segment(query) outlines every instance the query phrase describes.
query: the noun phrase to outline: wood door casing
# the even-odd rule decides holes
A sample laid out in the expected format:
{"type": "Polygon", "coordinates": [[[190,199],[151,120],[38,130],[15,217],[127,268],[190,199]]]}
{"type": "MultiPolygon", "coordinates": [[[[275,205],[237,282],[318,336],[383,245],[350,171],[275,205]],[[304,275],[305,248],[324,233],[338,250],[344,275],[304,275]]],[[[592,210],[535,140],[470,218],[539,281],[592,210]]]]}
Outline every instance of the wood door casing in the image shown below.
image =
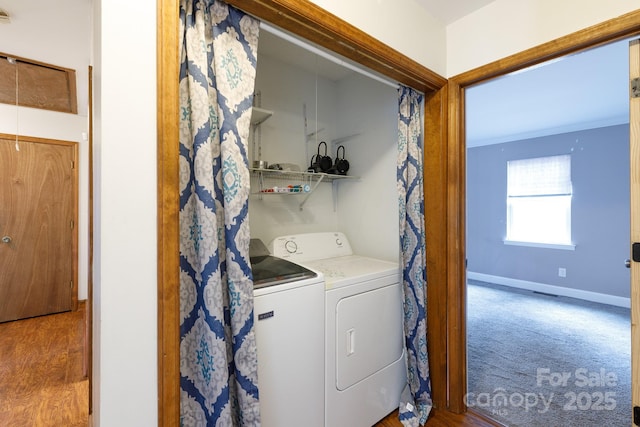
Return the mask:
{"type": "Polygon", "coordinates": [[[20,138],[16,145],[16,136],[0,135],[0,237],[7,237],[11,242],[0,244],[0,321],[7,321],[72,310],[77,304],[77,174],[76,170],[77,146],[71,142],[43,140],[32,138],[20,138]]]}
{"type": "MultiPolygon", "coordinates": [[[[631,233],[630,242],[640,242],[640,98],[630,98],[630,203],[631,233]]],[[[631,340],[632,402],[633,407],[640,406],[640,331],[638,327],[640,320],[640,262],[631,262],[631,340]]],[[[640,40],[630,42],[629,55],[630,79],[640,78],[640,40]]]]}
{"type": "MultiPolygon", "coordinates": [[[[465,176],[465,89],[473,85],[556,58],[640,34],[640,9],[639,9],[521,52],[450,78],[448,88],[450,93],[449,102],[448,159],[444,166],[450,173],[449,190],[452,194],[447,207],[447,218],[459,221],[459,213],[464,210],[464,201],[466,197],[464,184],[465,176]]],[[[449,373],[466,371],[466,329],[463,324],[466,314],[464,248],[465,237],[464,222],[459,222],[459,228],[449,227],[448,232],[450,243],[459,246],[456,254],[447,260],[447,271],[457,278],[448,285],[459,288],[451,292],[447,301],[448,322],[456,322],[448,328],[447,342],[449,343],[447,360],[449,373]]],[[[465,412],[466,375],[449,375],[449,409],[455,412],[465,412]]],[[[632,335],[632,363],[639,363],[640,356],[635,354],[638,350],[638,337],[632,335]]],[[[640,394],[640,377],[632,376],[632,388],[640,394]]],[[[636,303],[632,294],[632,307],[636,303]]],[[[636,398],[632,401],[637,404],[636,398]]]]}

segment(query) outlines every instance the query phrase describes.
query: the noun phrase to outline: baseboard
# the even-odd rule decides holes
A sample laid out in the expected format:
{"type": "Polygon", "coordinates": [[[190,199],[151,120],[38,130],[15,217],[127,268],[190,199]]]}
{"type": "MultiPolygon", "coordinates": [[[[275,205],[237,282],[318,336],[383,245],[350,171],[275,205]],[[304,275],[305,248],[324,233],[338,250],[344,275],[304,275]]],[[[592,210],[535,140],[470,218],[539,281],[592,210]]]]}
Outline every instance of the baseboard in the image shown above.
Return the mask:
{"type": "Polygon", "coordinates": [[[467,271],[467,279],[477,280],[490,283],[522,289],[575,298],[600,303],[627,308],[631,307],[630,298],[626,298],[571,288],[557,286],[522,280],[467,271]]]}

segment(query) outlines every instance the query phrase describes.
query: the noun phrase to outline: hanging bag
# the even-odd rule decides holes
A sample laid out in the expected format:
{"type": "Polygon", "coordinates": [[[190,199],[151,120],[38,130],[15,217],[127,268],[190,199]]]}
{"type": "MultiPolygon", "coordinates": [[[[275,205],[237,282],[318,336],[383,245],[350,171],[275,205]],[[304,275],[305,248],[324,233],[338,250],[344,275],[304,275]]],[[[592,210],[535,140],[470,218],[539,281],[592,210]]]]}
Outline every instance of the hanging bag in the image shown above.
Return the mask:
{"type": "Polygon", "coordinates": [[[342,175],[346,175],[348,170],[350,166],[349,161],[345,159],[345,147],[341,144],[337,149],[336,157],[334,167],[336,174],[342,175]],[[342,157],[340,157],[340,149],[342,149],[342,157]]]}
{"type": "Polygon", "coordinates": [[[319,172],[319,166],[317,162],[317,156],[315,153],[311,158],[309,167],[307,170],[307,172],[319,172]]]}
{"type": "Polygon", "coordinates": [[[318,146],[317,154],[312,157],[310,169],[313,169],[314,172],[323,172],[327,173],[332,168],[333,162],[330,156],[327,155],[327,145],[325,141],[321,141],[318,146]],[[320,148],[324,143],[324,155],[320,154],[320,148]]]}

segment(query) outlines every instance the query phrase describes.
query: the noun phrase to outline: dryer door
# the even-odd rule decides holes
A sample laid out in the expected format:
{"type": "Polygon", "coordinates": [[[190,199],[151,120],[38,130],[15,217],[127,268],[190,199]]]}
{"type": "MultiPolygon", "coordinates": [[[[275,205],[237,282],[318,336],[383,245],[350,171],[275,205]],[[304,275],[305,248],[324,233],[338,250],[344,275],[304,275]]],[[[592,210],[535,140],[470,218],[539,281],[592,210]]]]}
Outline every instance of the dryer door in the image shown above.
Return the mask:
{"type": "Polygon", "coordinates": [[[398,360],[403,355],[402,294],[400,284],[395,284],[343,298],[336,304],[336,386],[338,390],[344,390],[398,360]]]}

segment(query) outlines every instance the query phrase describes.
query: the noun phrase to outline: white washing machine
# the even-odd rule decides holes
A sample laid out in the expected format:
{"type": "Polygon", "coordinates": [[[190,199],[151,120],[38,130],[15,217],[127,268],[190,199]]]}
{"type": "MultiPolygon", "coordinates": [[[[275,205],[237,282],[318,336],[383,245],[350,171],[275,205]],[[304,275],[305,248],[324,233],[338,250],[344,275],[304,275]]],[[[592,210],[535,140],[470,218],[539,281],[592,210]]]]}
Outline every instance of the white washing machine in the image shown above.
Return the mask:
{"type": "Polygon", "coordinates": [[[300,234],[280,237],[271,242],[271,252],[284,259],[288,259],[323,273],[325,281],[325,345],[326,349],[325,372],[325,427],[370,427],[398,407],[400,395],[406,383],[406,369],[403,326],[403,303],[400,264],[353,254],[347,236],[338,232],[300,234]]]}
{"type": "Polygon", "coordinates": [[[297,427],[301,425],[316,427],[324,427],[324,281],[322,273],[310,270],[292,262],[263,254],[250,257],[254,279],[254,317],[258,363],[258,384],[262,427],[297,427]]]}

